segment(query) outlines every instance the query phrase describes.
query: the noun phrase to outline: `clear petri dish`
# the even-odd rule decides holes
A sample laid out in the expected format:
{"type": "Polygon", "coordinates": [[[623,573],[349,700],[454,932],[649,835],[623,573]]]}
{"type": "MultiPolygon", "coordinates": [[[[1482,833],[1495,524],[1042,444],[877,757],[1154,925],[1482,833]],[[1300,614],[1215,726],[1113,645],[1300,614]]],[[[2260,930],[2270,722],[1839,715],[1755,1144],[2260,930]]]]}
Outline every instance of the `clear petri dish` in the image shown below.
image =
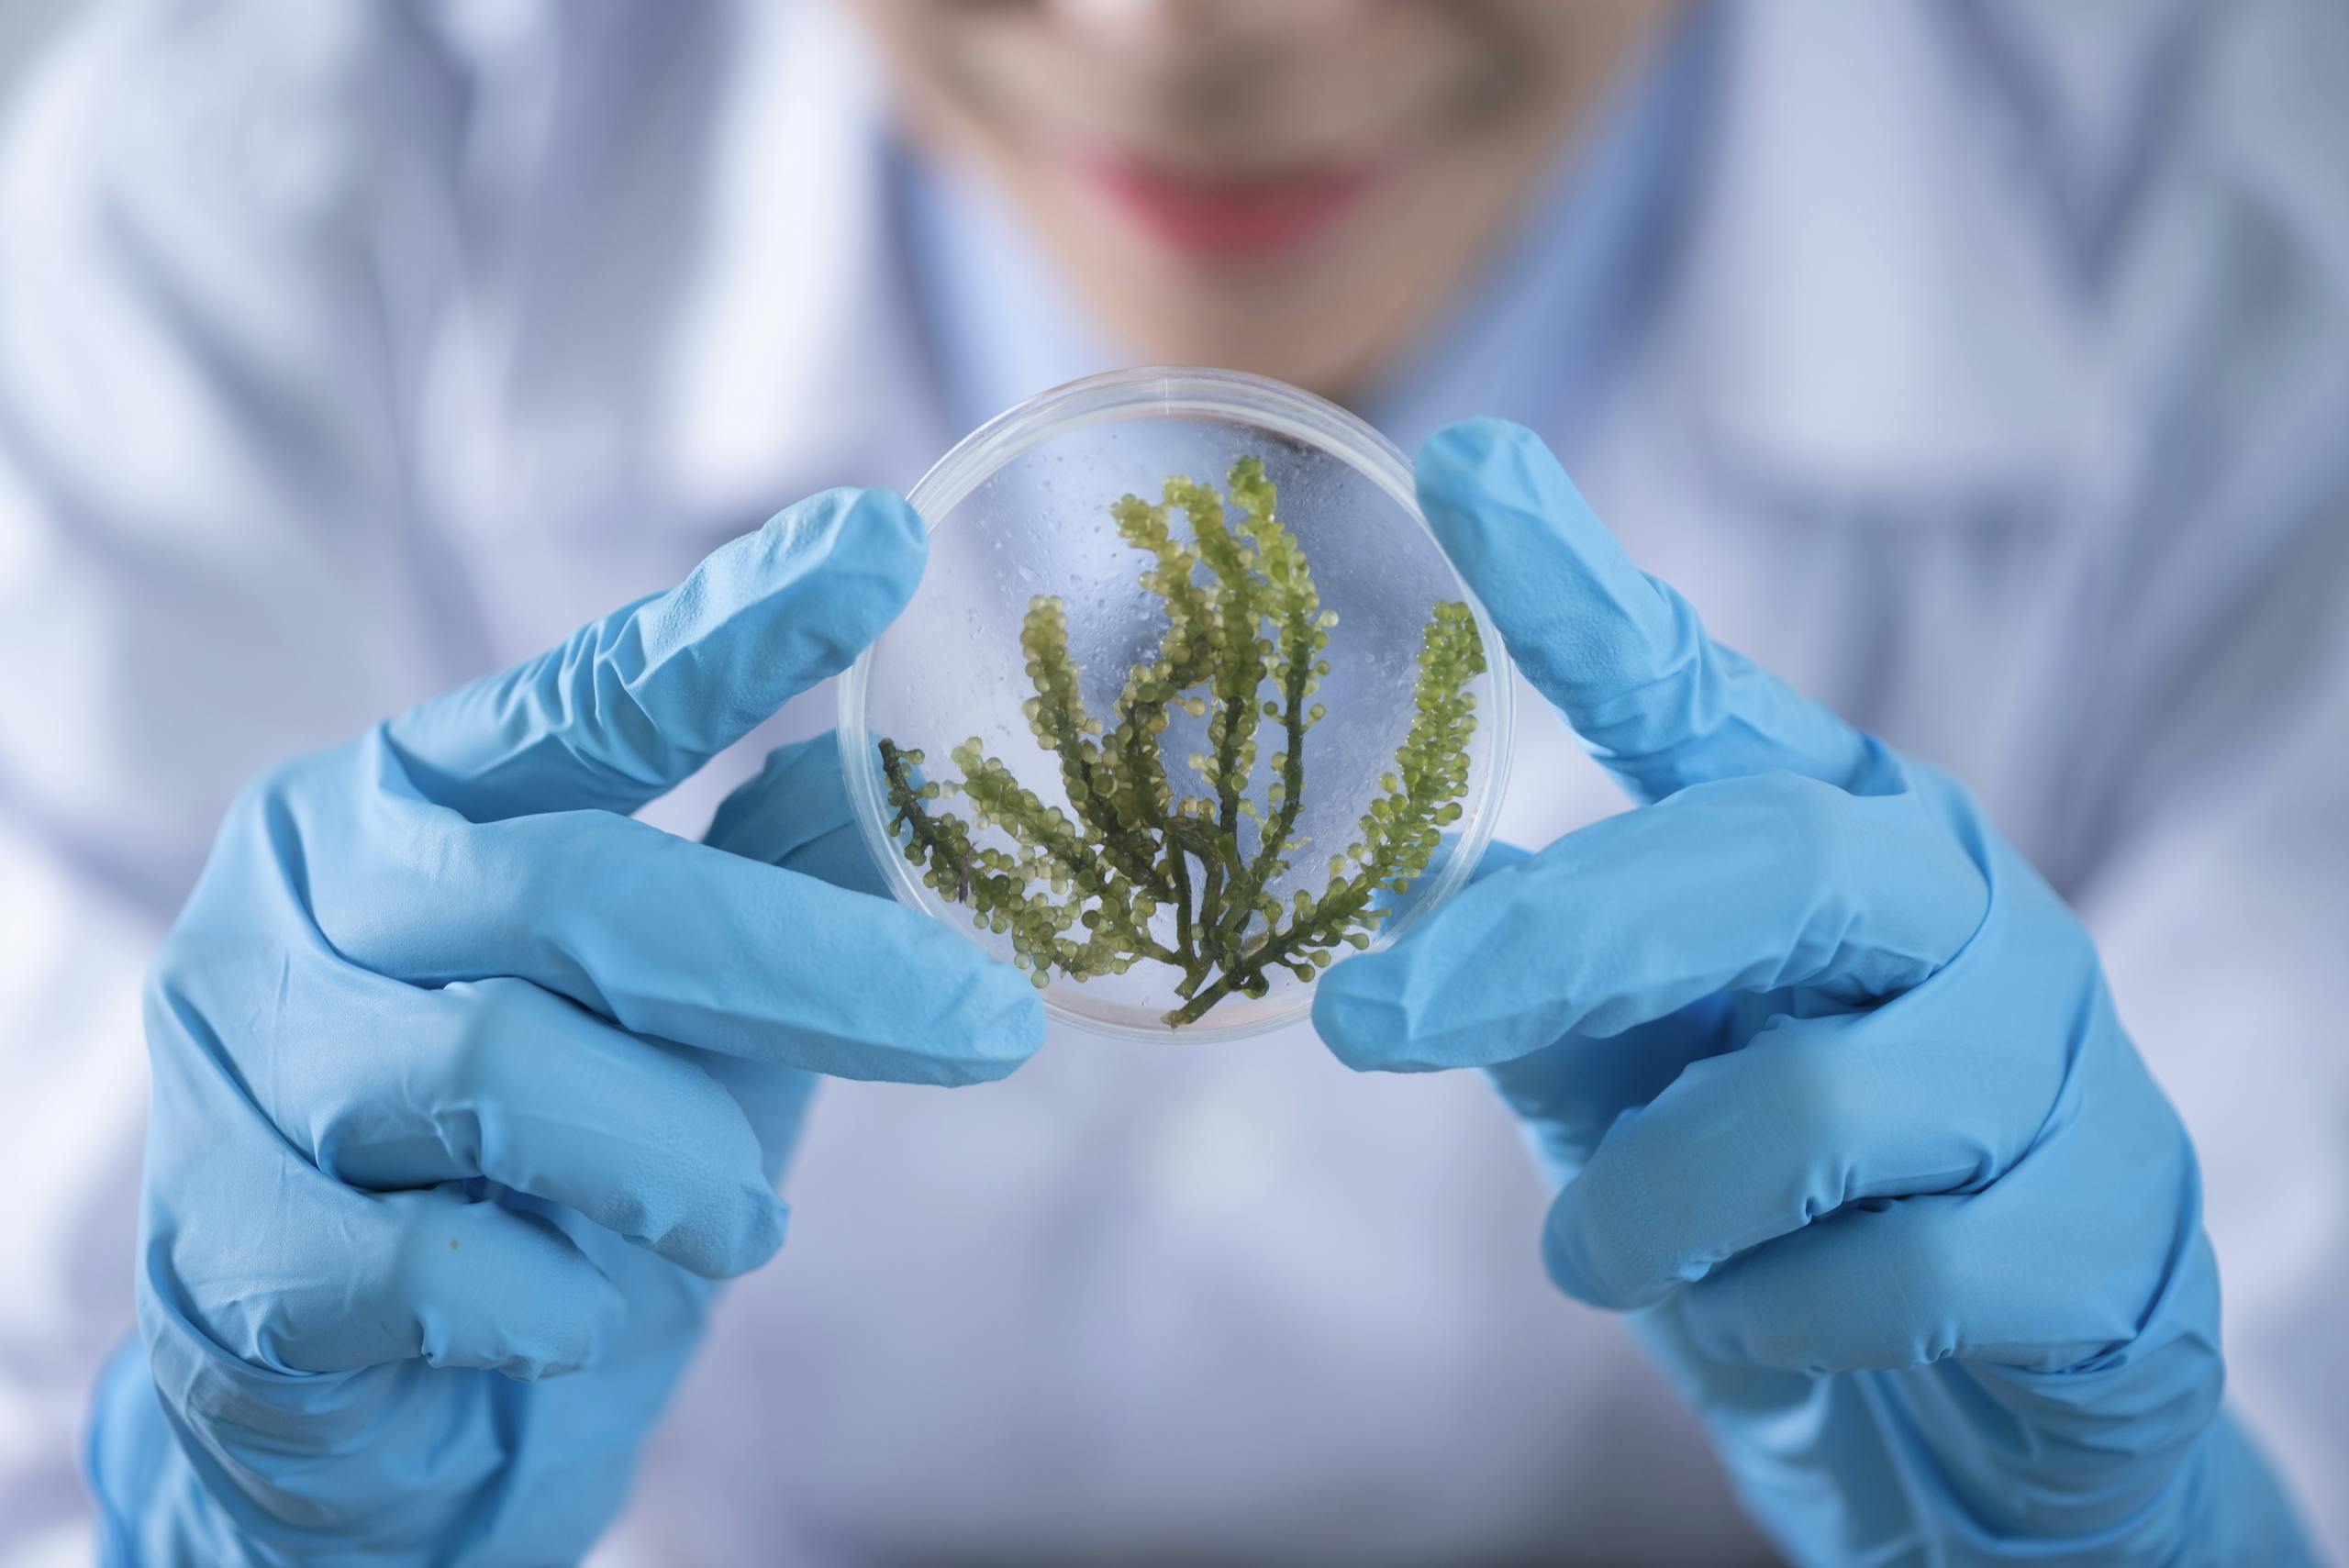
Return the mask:
{"type": "MultiPolygon", "coordinates": [[[[1013,938],[979,922],[952,880],[934,887],[904,851],[910,831],[892,801],[881,743],[925,754],[913,782],[959,783],[955,749],[968,742],[1004,764],[1041,806],[1072,813],[1061,756],[1036,737],[1027,706],[1036,695],[1020,637],[1034,604],[1058,600],[1085,712],[1109,725],[1130,671],[1157,658],[1170,622],[1166,603],[1141,581],[1153,558],[1119,536],[1110,508],[1129,494],[1154,503],[1170,475],[1226,488],[1236,463],[1253,457],[1277,492],[1276,517],[1301,547],[1325,611],[1334,612],[1318,691],[1323,716],[1306,731],[1294,834],[1307,840],[1262,890],[1286,909],[1300,892],[1317,899],[1381,793],[1414,719],[1423,638],[1439,604],[1467,606],[1485,663],[1464,688],[1473,705],[1465,780],[1445,851],[1369,939],[1373,948],[1391,941],[1461,886],[1489,839],[1507,775],[1512,732],[1510,669],[1497,631],[1440,550],[1417,506],[1408,460],[1376,430],[1336,405],[1275,380],[1208,368],[1150,367],[1102,374],[1044,392],[972,432],[930,470],[908,497],[930,530],[930,560],[909,606],[841,680],[839,732],[849,793],[861,832],[898,899],[953,927],[1001,959],[1014,957],[1013,938]]],[[[1266,967],[1261,995],[1231,991],[1192,1021],[1166,1021],[1185,1006],[1183,968],[1143,956],[1122,973],[1052,977],[1041,998],[1053,1019],[1111,1037],[1209,1040],[1252,1035],[1301,1019],[1310,1008],[1311,983],[1284,967],[1266,967]]],[[[1217,794],[1195,764],[1209,752],[1207,718],[1170,707],[1158,751],[1174,795],[1213,800],[1217,794]]],[[[1264,719],[1245,793],[1258,815],[1241,823],[1243,859],[1252,863],[1286,750],[1286,726],[1264,719]]],[[[1151,915],[1149,930],[1172,951],[1177,917],[1169,902],[1151,915]]],[[[974,828],[973,848],[1015,848],[999,826],[974,828]]],[[[925,808],[972,817],[970,800],[951,794],[925,808]]],[[[1171,516],[1176,539],[1189,536],[1179,509],[1171,516]]]]}

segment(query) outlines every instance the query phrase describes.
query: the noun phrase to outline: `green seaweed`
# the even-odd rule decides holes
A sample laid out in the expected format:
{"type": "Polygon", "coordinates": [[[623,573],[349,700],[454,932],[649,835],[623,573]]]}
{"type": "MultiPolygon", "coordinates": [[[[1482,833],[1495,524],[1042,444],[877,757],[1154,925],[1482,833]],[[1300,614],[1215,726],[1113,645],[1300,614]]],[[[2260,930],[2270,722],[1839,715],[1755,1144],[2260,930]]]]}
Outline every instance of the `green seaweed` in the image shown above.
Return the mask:
{"type": "Polygon", "coordinates": [[[1309,983],[1341,947],[1365,948],[1387,911],[1378,894],[1402,894],[1428,867],[1445,827],[1460,818],[1475,717],[1471,682],[1486,668],[1474,615],[1463,602],[1438,603],[1423,630],[1412,722],[1348,849],[1329,858],[1326,885],[1283,902],[1268,893],[1308,843],[1295,832],[1307,789],[1306,740],[1325,710],[1310,699],[1331,667],[1326,655],[1338,617],[1322,609],[1304,549],[1276,517],[1276,492],[1257,458],[1242,458],[1229,474],[1229,501],[1209,485],[1170,477],[1156,505],[1127,495],[1109,510],[1121,539],[1149,558],[1140,583],[1163,605],[1168,623],[1152,658],[1132,669],[1106,719],[1086,713],[1060,598],[1031,600],[1020,639],[1032,695],[1023,706],[1039,747],[1055,755],[1069,808],[1048,806],[974,737],[952,751],[960,780],[923,779],[924,753],[883,738],[878,748],[903,853],[944,898],[969,906],[978,925],[1010,939],[1015,962],[1041,988],[1055,974],[1081,983],[1151,959],[1180,972],[1169,1026],[1191,1024],[1230,995],[1263,996],[1276,967],[1309,983]],[[1170,781],[1160,747],[1175,708],[1207,721],[1205,749],[1187,761],[1210,795],[1181,795],[1170,781]],[[1266,734],[1279,752],[1259,808],[1252,785],[1266,734]],[[999,828],[1013,848],[979,845],[974,831],[999,828]],[[968,820],[938,806],[950,795],[967,802],[968,820]]]}

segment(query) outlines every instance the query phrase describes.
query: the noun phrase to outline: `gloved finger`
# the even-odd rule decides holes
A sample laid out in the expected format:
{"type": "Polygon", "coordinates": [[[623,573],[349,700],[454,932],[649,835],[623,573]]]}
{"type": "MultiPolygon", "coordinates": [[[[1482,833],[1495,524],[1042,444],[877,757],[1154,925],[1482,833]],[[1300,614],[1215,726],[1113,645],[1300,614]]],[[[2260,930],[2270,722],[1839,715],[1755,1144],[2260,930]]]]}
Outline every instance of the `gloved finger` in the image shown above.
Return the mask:
{"type": "MultiPolygon", "coordinates": [[[[179,1317],[195,1308],[202,1323],[184,1325],[250,1366],[284,1373],[330,1373],[417,1358],[434,1366],[490,1369],[524,1381],[569,1373],[589,1364],[621,1325],[627,1309],[620,1293],[560,1230],[541,1219],[470,1196],[458,1185],[376,1195],[347,1188],[286,1155],[287,1171],[266,1189],[275,1209],[258,1215],[245,1203],[226,1209],[183,1203],[180,1210],[231,1216],[249,1236],[204,1248],[184,1248],[169,1277],[150,1276],[141,1307],[179,1317]]],[[[151,1270],[162,1261],[150,1247],[141,1263],[151,1270]]]]}
{"type": "Polygon", "coordinates": [[[2171,1251],[2132,1256],[2102,1237],[2097,1226],[2050,1226],[2048,1216],[1994,1202],[1996,1187],[1979,1195],[1911,1197],[1863,1206],[1758,1250],[1688,1287],[1680,1306],[1694,1342],[1717,1359],[1809,1373],[1908,1369],[1954,1358],[2052,1373],[2067,1372],[2130,1343],[2165,1284],[2147,1264],[2177,1265],[2209,1245],[2198,1232],[2181,1233],[2171,1251]],[[2066,1247],[2045,1245],[2059,1229],[2066,1247]],[[2130,1289],[2112,1288],[2116,1276],[2131,1280],[2130,1289]]]}
{"type": "Polygon", "coordinates": [[[1517,1115],[1553,1181],[1563,1182],[1575,1173],[1619,1119],[1662,1092],[1688,1064],[1732,1049],[1742,1035],[1737,1030],[1735,999],[1717,993],[1688,1007],[1613,1035],[1570,1034],[1526,1055],[1491,1064],[1484,1070],[1507,1106],[1517,1115]]]}
{"type": "MultiPolygon", "coordinates": [[[[886,898],[890,895],[877,865],[863,843],[851,809],[836,736],[829,732],[772,751],[758,775],[735,789],[719,806],[702,841],[713,849],[807,875],[842,888],[886,898]]],[[[770,1176],[777,1177],[794,1148],[814,1081],[804,1074],[716,1053],[696,1053],[697,1061],[741,1103],[763,1137],[770,1176]]]]}
{"type": "Polygon", "coordinates": [[[2190,1140],[2134,1053],[2089,1046],[2075,1055],[2063,1093],[2033,1140],[2008,1172],[1976,1192],[1869,1200],[1753,1250],[1717,1269],[1679,1296],[1681,1314],[1695,1342],[1719,1358],[1813,1373],[1914,1366],[1953,1357],[2048,1372],[2071,1371],[2121,1346],[2150,1347],[2174,1324],[2216,1321],[2216,1276],[2200,1223],[2199,1179],[2190,1140]]]}
{"type": "Polygon", "coordinates": [[[1694,610],[1672,587],[1639,573],[1586,503],[1547,448],[1531,431],[1501,420],[1475,419],[1443,428],[1428,439],[1417,459],[1418,495],[1443,549],[1497,625],[1514,662],[1605,764],[1642,800],[1657,800],[1694,783],[1777,769],[1867,793],[1876,793],[1898,765],[1880,746],[1828,710],[1709,638],[1694,610]]]}
{"type": "MultiPolygon", "coordinates": [[[[1002,1077],[1032,1053],[1043,1038],[1042,1010],[1029,980],[939,923],[902,906],[708,848],[605,811],[562,812],[475,824],[407,793],[394,758],[379,753],[368,808],[378,818],[359,833],[303,821],[312,917],[329,944],[355,964],[427,987],[503,976],[532,981],[638,1034],[841,1077],[961,1084],[1002,1077]]],[[[286,790],[284,807],[298,816],[334,809],[335,792],[286,790]]]]}
{"type": "MultiPolygon", "coordinates": [[[[1575,1168],[1622,1111],[1644,1102],[1671,1081],[1687,1061],[1730,1048],[1728,1015],[1733,1011],[1715,996],[1693,1007],[1613,1036],[1568,1035],[1523,1055],[1492,1063],[1485,1071],[1504,1102],[1520,1118],[1555,1178],[1575,1168]]],[[[1433,884],[1458,841],[1449,837],[1441,843],[1429,869],[1402,895],[1380,895],[1391,911],[1389,926],[1418,906],[1424,889],[1433,884]]],[[[1533,851],[1497,840],[1489,844],[1469,876],[1469,886],[1526,863],[1533,851]]]]}
{"type": "Polygon", "coordinates": [[[308,1016],[340,1019],[368,1041],[397,1040],[397,1051],[285,1052],[255,1094],[273,1123],[325,1173],[359,1188],[410,1189],[481,1177],[568,1208],[700,1275],[727,1278],[763,1264],[783,1242],[785,1211],[768,1185],[757,1137],[729,1092],[675,1051],[629,1035],[568,1002],[518,979],[492,979],[425,991],[340,963],[289,963],[280,986],[308,1016]]]}
{"type": "Polygon", "coordinates": [[[923,522],[901,498],[885,491],[833,489],[799,503],[712,553],[680,584],[588,625],[547,653],[425,704],[389,722],[384,734],[425,796],[479,822],[534,812],[584,808],[629,813],[674,785],[807,687],[843,668],[899,613],[918,581],[928,552],[923,522]]]}
{"type": "MultiPolygon", "coordinates": [[[[862,840],[851,809],[836,735],[829,732],[772,751],[760,773],[735,789],[718,807],[702,841],[716,849],[884,899],[891,897],[879,868],[862,840]]],[[[755,1128],[762,1129],[770,1173],[777,1174],[793,1148],[812,1084],[808,1077],[733,1057],[696,1053],[707,1071],[744,1105],[755,1128]]]]}
{"type": "Polygon", "coordinates": [[[1913,795],[1859,797],[1788,773],[1709,783],[1567,835],[1524,863],[1465,888],[1387,950],[1360,954],[1335,966],[1317,984],[1312,1017],[1323,1039],[1349,1066],[1406,1071],[1493,1063],[1526,1055],[1571,1032],[1609,1036],[1670,1015],[1719,990],[1772,991],[1799,984],[1839,1004],[1860,1006],[1920,984],[1962,948],[1983,917],[1988,893],[1980,871],[1913,795]]]}
{"type": "Polygon", "coordinates": [[[761,773],[737,788],[719,805],[703,841],[713,848],[818,878],[835,885],[886,899],[889,886],[858,832],[850,801],[836,732],[830,732],[777,748],[766,758],[761,773]]]}
{"type": "Polygon", "coordinates": [[[1868,1199],[1979,1190],[2012,1168],[2042,1129],[2065,1078],[2064,1054],[1980,1036],[1963,1016],[1943,1020],[1934,1006],[1936,981],[1871,1013],[1776,1021],[1740,1049],[1690,1063],[1648,1102],[1615,1122],[1553,1202],[1545,1229],[1544,1255],[1553,1280],[1566,1293],[1599,1307],[1630,1308],[1651,1304],[1732,1258],[1868,1199]]]}

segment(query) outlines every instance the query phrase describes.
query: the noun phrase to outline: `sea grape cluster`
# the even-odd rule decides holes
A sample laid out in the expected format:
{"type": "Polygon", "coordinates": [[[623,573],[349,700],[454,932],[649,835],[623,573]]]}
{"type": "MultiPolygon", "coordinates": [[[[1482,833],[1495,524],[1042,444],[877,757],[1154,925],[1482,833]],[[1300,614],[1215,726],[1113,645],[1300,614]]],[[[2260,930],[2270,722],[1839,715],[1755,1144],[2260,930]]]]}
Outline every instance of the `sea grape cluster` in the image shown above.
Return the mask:
{"type": "Polygon", "coordinates": [[[1031,695],[1023,706],[1039,747],[1055,756],[1068,807],[1048,805],[974,737],[952,749],[958,781],[923,777],[924,752],[879,741],[895,835],[928,885],[972,909],[976,923],[1010,939],[1015,962],[1041,987],[1055,974],[1081,982],[1152,960],[1179,972],[1169,1026],[1191,1024],[1229,995],[1264,995],[1276,968],[1309,982],[1341,947],[1365,948],[1386,912],[1379,893],[1401,893],[1428,867],[1444,828],[1461,817],[1475,717],[1472,682],[1486,667],[1475,617],[1464,603],[1438,603],[1421,636],[1413,720],[1349,849],[1330,858],[1319,895],[1299,888],[1286,903],[1268,893],[1307,842],[1295,832],[1307,785],[1307,739],[1325,712],[1314,698],[1338,617],[1322,609],[1304,550],[1276,516],[1276,488],[1252,456],[1232,467],[1227,497],[1208,484],[1171,477],[1154,505],[1128,494],[1110,509],[1120,538],[1150,559],[1140,582],[1163,606],[1168,623],[1152,657],[1131,669],[1108,716],[1087,714],[1061,599],[1031,600],[1020,639],[1031,695]],[[1186,760],[1208,794],[1184,793],[1170,780],[1160,745],[1176,708],[1206,723],[1205,749],[1186,760]],[[1252,783],[1266,733],[1278,754],[1259,807],[1252,783]],[[938,804],[952,795],[968,804],[967,820],[938,804]],[[992,828],[1010,847],[978,843],[974,834],[992,828]]]}

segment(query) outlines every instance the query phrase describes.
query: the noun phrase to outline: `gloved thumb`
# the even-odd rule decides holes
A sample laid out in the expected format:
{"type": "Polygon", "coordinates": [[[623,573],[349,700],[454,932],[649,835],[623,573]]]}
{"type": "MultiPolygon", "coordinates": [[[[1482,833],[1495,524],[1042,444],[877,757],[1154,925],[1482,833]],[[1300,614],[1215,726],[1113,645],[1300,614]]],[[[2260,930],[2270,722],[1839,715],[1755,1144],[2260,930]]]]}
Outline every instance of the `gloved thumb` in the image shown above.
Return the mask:
{"type": "Polygon", "coordinates": [[[1864,792],[1883,761],[1868,738],[1708,635],[1693,607],[1668,584],[1640,572],[1532,431],[1497,419],[1473,419],[1443,428],[1428,439],[1416,461],[1417,489],[1422,508],[1442,548],[1493,617],[1517,666],[1638,799],[1656,800],[1697,782],[1770,771],[1790,772],[1864,792]]]}
{"type": "Polygon", "coordinates": [[[890,897],[888,884],[859,834],[852,808],[836,732],[830,732],[780,747],[770,753],[760,773],[738,787],[718,808],[703,841],[712,847],[880,897],[890,897]]]}
{"type": "Polygon", "coordinates": [[[634,810],[670,789],[806,688],[844,668],[901,610],[918,584],[928,551],[924,523],[901,496],[881,490],[834,489],[803,501],[710,554],[682,584],[591,623],[546,653],[412,709],[386,726],[385,736],[424,795],[476,821],[567,809],[634,810]]]}

